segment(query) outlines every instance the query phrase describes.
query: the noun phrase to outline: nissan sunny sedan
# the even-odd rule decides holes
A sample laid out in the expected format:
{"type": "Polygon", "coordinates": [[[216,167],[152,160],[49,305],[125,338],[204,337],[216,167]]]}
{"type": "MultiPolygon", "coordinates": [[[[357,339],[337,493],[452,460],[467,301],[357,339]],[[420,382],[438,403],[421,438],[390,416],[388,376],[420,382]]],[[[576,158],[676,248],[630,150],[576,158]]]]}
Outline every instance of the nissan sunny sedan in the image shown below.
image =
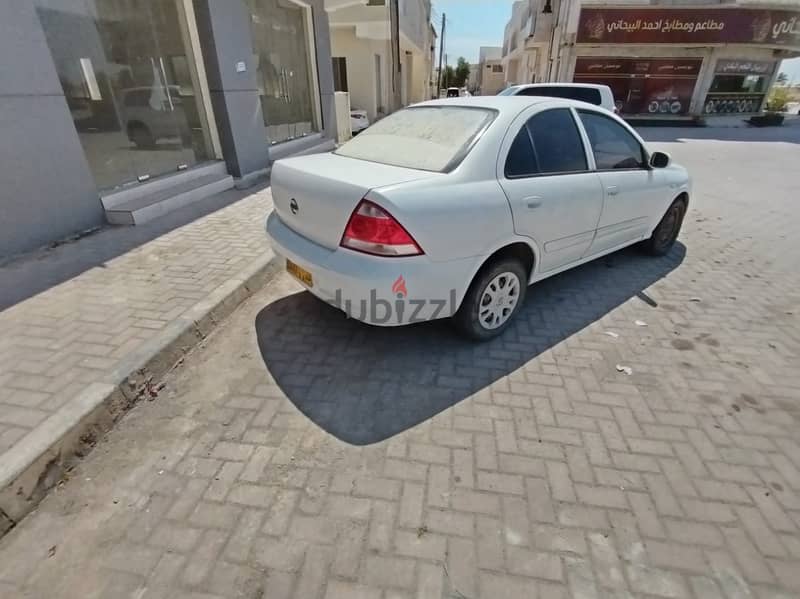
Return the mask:
{"type": "Polygon", "coordinates": [[[357,319],[373,325],[392,326],[448,317],[469,337],[484,341],[501,333],[521,309],[529,284],[636,243],[655,257],[667,253],[676,241],[689,203],[690,181],[685,169],[673,163],[667,154],[649,151],[640,136],[621,119],[598,106],[566,99],[495,96],[438,100],[415,105],[388,116],[331,153],[302,156],[276,161],[271,172],[274,207],[266,222],[267,236],[288,270],[308,291],[357,319]]]}

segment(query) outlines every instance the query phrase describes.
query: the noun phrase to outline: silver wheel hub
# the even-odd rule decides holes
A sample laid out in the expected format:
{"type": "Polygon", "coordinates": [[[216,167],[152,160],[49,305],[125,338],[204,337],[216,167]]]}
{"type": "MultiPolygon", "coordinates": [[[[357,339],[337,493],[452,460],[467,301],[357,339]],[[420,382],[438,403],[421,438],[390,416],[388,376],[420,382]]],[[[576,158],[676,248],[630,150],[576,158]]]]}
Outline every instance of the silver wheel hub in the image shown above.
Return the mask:
{"type": "Polygon", "coordinates": [[[482,327],[489,330],[502,326],[511,316],[519,300],[521,288],[520,280],[515,273],[505,272],[494,277],[487,285],[481,295],[478,311],[478,319],[482,327]]]}

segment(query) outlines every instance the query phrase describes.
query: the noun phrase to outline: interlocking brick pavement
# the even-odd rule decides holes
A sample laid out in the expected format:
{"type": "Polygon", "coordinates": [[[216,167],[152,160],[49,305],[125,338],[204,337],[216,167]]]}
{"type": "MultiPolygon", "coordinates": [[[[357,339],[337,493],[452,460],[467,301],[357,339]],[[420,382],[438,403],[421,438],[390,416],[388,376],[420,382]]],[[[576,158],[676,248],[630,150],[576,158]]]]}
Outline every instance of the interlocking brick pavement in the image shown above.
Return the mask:
{"type": "Polygon", "coordinates": [[[137,406],[40,507],[0,541],[0,597],[218,597],[323,599],[593,597],[787,598],[800,596],[800,287],[796,273],[800,249],[794,238],[800,182],[791,176],[800,157],[800,140],[770,143],[767,132],[705,131],[685,133],[706,138],[661,144],[693,169],[697,189],[678,248],[661,260],[626,250],[534,286],[517,323],[501,338],[479,346],[456,337],[445,322],[395,329],[374,329],[346,319],[281,276],[251,299],[171,375],[159,399],[137,406]],[[632,376],[617,371],[616,364],[631,366],[632,376]]]}
{"type": "MultiPolygon", "coordinates": [[[[199,337],[203,332],[192,323],[206,315],[196,308],[211,297],[220,301],[234,292],[238,277],[272,256],[264,243],[263,222],[272,205],[269,189],[247,192],[231,191],[169,215],[164,221],[129,229],[111,228],[50,251],[38,252],[0,266],[0,331],[0,466],[0,477],[3,487],[22,472],[49,447],[69,433],[69,426],[93,389],[105,388],[109,396],[118,383],[158,353],[158,342],[195,326],[199,337]],[[203,210],[222,208],[199,218],[203,210]]],[[[26,507],[27,498],[14,502],[14,513],[4,501],[9,517],[17,518],[26,507]]],[[[0,534],[5,531],[3,509],[0,509],[0,534]]],[[[56,461],[60,448],[50,451],[56,461]]],[[[40,471],[31,472],[34,483],[40,471]]],[[[42,479],[49,476],[41,467],[42,479]]]]}

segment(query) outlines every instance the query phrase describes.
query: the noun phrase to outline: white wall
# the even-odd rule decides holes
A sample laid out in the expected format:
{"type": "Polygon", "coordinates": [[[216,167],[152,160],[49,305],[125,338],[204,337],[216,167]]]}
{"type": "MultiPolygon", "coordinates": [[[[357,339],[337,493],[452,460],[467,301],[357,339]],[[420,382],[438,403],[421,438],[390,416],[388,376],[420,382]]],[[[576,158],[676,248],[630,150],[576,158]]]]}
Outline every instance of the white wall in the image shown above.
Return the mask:
{"type": "Polygon", "coordinates": [[[419,51],[426,51],[426,46],[428,42],[428,21],[431,10],[431,4],[430,0],[398,0],[399,5],[398,7],[400,27],[401,33],[407,37],[409,41],[416,46],[419,51]]]}
{"type": "Polygon", "coordinates": [[[377,115],[377,106],[382,105],[385,109],[388,99],[388,91],[390,84],[387,71],[389,46],[387,41],[362,39],[355,37],[355,27],[333,27],[331,31],[331,57],[345,57],[347,65],[347,76],[351,108],[366,110],[370,121],[374,121],[377,115]],[[380,103],[376,101],[375,63],[374,54],[380,54],[382,63],[383,98],[380,103]]]}
{"type": "Polygon", "coordinates": [[[505,72],[493,72],[492,67],[495,65],[503,66],[501,60],[490,60],[482,64],[482,80],[480,90],[480,95],[495,95],[505,87],[505,72]]]}
{"type": "MultiPolygon", "coordinates": [[[[335,3],[330,0],[327,4],[330,11],[332,57],[346,58],[351,107],[366,110],[370,119],[375,120],[378,105],[387,111],[392,95],[391,61],[389,3],[382,6],[353,5],[331,10],[335,3]],[[374,54],[380,54],[382,62],[382,99],[376,100],[374,54]]],[[[400,26],[400,100],[404,105],[428,99],[432,65],[429,46],[433,43],[429,19],[431,8],[431,0],[399,0],[398,7],[400,26]]]]}

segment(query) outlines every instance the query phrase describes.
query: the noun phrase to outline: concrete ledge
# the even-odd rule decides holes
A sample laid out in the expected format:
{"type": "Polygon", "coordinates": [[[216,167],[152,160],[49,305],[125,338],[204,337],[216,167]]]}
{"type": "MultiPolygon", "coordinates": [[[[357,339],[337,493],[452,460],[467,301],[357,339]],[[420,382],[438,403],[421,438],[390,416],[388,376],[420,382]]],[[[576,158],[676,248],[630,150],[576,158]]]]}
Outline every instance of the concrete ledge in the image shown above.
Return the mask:
{"type": "Polygon", "coordinates": [[[247,189],[267,179],[271,172],[271,167],[267,167],[267,168],[256,170],[234,179],[234,187],[237,189],[247,189]]]}
{"type": "Polygon", "coordinates": [[[88,453],[102,434],[111,428],[117,420],[141,398],[145,397],[153,387],[180,359],[208,334],[243,301],[266,284],[278,271],[280,266],[273,253],[269,250],[248,267],[218,287],[206,298],[196,304],[124,359],[120,365],[100,382],[90,384],[4,454],[0,469],[0,537],[37,506],[48,490],[60,481],[71,464],[88,453]]]}

